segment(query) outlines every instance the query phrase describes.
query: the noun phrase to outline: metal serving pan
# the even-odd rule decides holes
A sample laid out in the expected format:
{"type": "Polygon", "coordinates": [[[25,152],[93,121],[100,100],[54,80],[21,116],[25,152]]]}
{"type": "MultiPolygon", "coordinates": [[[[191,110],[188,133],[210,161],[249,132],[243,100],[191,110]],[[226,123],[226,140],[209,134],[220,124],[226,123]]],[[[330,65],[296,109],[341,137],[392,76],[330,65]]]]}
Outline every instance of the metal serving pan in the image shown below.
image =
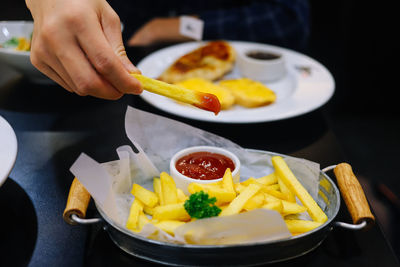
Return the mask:
{"type": "MultiPolygon", "coordinates": [[[[319,180],[319,192],[316,201],[321,207],[325,206],[324,211],[328,217],[327,222],[315,229],[306,233],[288,238],[274,241],[233,245],[187,245],[175,244],[153,240],[142,237],[115,223],[106,215],[99,205],[95,204],[101,218],[85,219],[85,214],[91,196],[75,177],[71,186],[67,206],[64,212],[64,220],[70,224],[102,224],[114,243],[125,252],[132,255],[152,262],[174,266],[250,266],[285,261],[306,254],[319,246],[333,228],[338,227],[354,230],[369,229],[374,223],[375,219],[371,212],[362,188],[354,174],[350,165],[346,163],[330,166],[320,171],[319,180]],[[340,192],[353,219],[353,224],[335,221],[340,207],[340,192]],[[333,169],[341,192],[326,173],[333,169]]],[[[278,155],[275,153],[259,151],[271,155],[278,155]]]]}

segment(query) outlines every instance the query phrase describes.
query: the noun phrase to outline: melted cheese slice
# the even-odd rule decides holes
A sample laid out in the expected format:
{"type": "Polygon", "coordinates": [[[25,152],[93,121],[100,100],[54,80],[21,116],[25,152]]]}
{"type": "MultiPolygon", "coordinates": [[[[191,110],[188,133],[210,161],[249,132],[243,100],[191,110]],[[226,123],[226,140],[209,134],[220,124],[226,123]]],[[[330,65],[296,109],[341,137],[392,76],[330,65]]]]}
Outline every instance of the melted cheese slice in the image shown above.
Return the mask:
{"type": "Polygon", "coordinates": [[[274,92],[263,84],[257,81],[252,80],[247,78],[240,78],[242,79],[226,80],[219,82],[219,85],[226,88],[231,91],[235,98],[236,103],[242,106],[250,108],[262,106],[270,104],[276,101],[276,96],[274,92]]]}

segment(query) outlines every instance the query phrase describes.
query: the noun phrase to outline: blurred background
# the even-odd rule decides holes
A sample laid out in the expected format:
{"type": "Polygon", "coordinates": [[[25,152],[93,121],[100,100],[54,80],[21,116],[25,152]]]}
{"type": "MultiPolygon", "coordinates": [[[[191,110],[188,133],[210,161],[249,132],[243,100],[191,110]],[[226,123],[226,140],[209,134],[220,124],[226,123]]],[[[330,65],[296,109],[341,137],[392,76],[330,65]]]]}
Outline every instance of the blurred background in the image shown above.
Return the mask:
{"type": "MultiPolygon", "coordinates": [[[[400,222],[400,202],[397,198],[400,194],[400,173],[397,167],[400,148],[400,122],[398,108],[399,104],[397,90],[399,90],[396,58],[398,45],[393,28],[397,19],[394,13],[396,9],[387,1],[379,2],[346,0],[326,1],[310,0],[311,10],[311,36],[308,48],[304,51],[299,51],[310,56],[326,66],[333,75],[336,83],[335,95],[324,107],[330,125],[333,129],[344,151],[366,190],[370,202],[386,235],[397,255],[400,256],[400,234],[397,226],[400,222]]],[[[0,11],[0,20],[32,20],[23,0],[14,0],[2,4],[0,11]]],[[[0,83],[6,76],[18,74],[0,63],[0,83]]]]}

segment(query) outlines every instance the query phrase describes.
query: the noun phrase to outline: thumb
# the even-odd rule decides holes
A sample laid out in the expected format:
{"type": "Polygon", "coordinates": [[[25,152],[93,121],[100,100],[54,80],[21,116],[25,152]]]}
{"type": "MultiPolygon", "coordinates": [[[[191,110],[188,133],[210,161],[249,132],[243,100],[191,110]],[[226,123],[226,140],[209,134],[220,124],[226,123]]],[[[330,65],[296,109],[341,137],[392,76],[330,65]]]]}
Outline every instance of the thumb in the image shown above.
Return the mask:
{"type": "Polygon", "coordinates": [[[123,44],[120,20],[118,16],[112,8],[108,5],[102,13],[101,21],[104,34],[110,45],[114,51],[121,61],[126,70],[130,73],[136,73],[141,74],[140,70],[135,67],[128,57],[125,48],[123,44]]]}

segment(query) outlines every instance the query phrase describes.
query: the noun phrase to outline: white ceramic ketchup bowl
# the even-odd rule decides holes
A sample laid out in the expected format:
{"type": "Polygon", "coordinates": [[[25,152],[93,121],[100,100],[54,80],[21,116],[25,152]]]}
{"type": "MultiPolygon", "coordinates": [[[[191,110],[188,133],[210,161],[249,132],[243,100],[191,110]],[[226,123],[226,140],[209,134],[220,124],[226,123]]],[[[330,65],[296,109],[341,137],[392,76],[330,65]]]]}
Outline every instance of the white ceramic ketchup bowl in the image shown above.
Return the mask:
{"type": "Polygon", "coordinates": [[[217,179],[207,180],[202,180],[189,177],[182,174],[176,169],[176,164],[178,160],[187,155],[197,152],[208,152],[222,155],[227,157],[233,161],[235,167],[232,171],[232,176],[235,183],[239,182],[240,178],[240,162],[236,155],[229,151],[225,149],[219,147],[205,146],[197,146],[193,147],[189,147],[178,152],[171,158],[170,163],[170,174],[173,178],[176,184],[177,188],[180,188],[185,194],[189,194],[188,189],[188,185],[193,182],[205,184],[212,183],[222,180],[222,177],[217,179]]]}

